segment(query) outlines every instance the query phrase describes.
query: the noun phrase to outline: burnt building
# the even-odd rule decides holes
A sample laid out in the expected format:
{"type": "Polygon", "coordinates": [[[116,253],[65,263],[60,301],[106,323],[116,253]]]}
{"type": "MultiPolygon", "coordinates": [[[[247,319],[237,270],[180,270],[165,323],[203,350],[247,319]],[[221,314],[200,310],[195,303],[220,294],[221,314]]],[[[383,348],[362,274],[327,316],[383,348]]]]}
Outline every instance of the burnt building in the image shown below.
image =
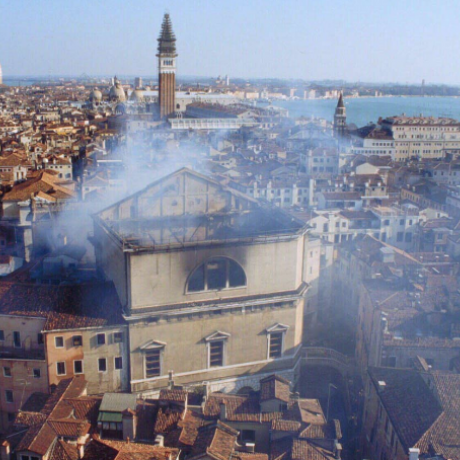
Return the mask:
{"type": "Polygon", "coordinates": [[[235,391],[244,386],[258,389],[260,379],[273,372],[293,380],[299,363],[305,298],[308,290],[317,248],[310,244],[306,224],[276,208],[264,207],[255,199],[189,169],[184,168],[152,184],[143,190],[113,205],[94,216],[94,242],[98,268],[105,278],[114,281],[129,326],[131,391],[149,394],[167,386],[169,371],[174,371],[176,383],[183,385],[207,382],[211,390],[235,391]]]}

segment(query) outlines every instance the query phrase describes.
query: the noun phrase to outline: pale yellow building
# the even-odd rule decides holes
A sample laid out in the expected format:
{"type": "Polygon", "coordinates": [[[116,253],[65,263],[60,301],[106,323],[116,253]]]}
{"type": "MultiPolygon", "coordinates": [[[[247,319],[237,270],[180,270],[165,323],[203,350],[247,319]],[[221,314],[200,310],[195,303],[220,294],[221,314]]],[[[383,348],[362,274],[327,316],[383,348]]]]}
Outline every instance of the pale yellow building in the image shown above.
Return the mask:
{"type": "Polygon", "coordinates": [[[311,280],[318,276],[317,269],[311,266],[319,261],[318,245],[310,245],[306,225],[281,210],[262,206],[258,201],[194,171],[184,168],[152,184],[140,192],[100,212],[94,219],[94,240],[98,268],[107,279],[113,280],[126,315],[129,333],[131,391],[152,393],[167,385],[169,371],[173,371],[176,384],[199,384],[207,381],[211,390],[235,391],[246,385],[256,389],[261,378],[275,372],[294,381],[301,346],[304,303],[311,280]]]}
{"type": "Polygon", "coordinates": [[[384,119],[379,122],[382,129],[391,132],[393,140],[394,156],[395,161],[401,161],[415,157],[422,159],[433,159],[444,158],[447,153],[460,153],[460,122],[451,118],[415,117],[398,116],[384,119]]]}

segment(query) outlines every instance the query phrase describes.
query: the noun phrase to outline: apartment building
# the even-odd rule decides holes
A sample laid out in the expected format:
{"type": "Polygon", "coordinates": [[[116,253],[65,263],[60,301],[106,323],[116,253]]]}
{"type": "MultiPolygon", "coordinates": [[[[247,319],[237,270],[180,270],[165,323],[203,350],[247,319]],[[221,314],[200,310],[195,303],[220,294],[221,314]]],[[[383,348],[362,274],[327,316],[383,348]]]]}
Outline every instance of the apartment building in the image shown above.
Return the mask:
{"type": "MultiPolygon", "coordinates": [[[[48,379],[42,330],[46,319],[32,313],[28,315],[6,315],[0,312],[0,430],[5,431],[10,423],[14,420],[16,414],[26,400],[35,392],[48,392],[48,379]]],[[[2,294],[9,290],[11,286],[2,286],[2,294]]]]}

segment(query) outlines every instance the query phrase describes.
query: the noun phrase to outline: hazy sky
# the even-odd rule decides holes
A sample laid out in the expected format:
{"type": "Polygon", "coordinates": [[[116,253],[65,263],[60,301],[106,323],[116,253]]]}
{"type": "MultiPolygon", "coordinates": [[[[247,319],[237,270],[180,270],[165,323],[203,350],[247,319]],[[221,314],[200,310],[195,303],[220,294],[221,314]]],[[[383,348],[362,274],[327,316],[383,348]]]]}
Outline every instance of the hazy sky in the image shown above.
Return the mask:
{"type": "Polygon", "coordinates": [[[424,77],[427,83],[434,82],[460,84],[459,36],[460,0],[136,0],[0,0],[0,60],[4,75],[56,75],[105,74],[154,75],[157,70],[155,54],[163,12],[169,10],[178,42],[178,73],[185,75],[215,76],[219,74],[242,77],[273,77],[313,79],[343,79],[349,81],[379,81],[420,82],[424,77]]]}

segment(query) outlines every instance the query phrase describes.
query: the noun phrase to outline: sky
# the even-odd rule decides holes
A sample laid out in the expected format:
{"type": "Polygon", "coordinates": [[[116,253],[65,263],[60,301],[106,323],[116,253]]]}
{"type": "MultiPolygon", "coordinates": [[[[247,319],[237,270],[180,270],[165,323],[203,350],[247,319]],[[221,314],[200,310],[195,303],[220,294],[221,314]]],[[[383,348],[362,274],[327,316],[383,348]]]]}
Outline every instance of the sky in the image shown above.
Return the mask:
{"type": "Polygon", "coordinates": [[[460,0],[170,0],[0,0],[0,61],[4,76],[65,75],[114,75],[151,76],[157,73],[156,47],[163,14],[170,13],[177,39],[178,59],[178,73],[183,75],[208,76],[226,75],[244,78],[298,78],[308,80],[336,79],[351,82],[381,82],[420,83],[423,78],[428,83],[460,84],[460,72],[458,20],[460,16],[460,0]]]}

